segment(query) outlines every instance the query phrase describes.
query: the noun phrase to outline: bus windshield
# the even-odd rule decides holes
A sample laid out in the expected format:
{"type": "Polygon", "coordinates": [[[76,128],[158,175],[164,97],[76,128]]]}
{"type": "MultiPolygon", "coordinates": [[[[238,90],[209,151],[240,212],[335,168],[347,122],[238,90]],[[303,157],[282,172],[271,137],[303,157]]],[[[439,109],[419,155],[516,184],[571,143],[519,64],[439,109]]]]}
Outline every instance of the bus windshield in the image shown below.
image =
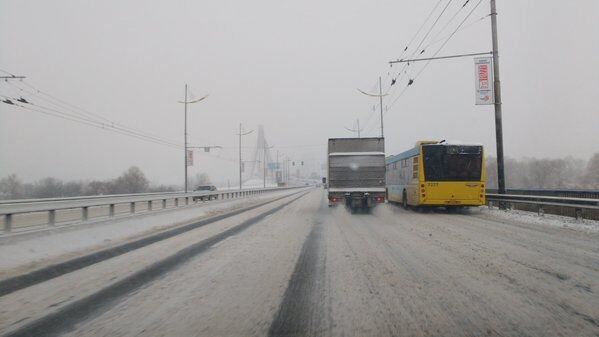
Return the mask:
{"type": "Polygon", "coordinates": [[[481,177],[482,151],[482,146],[446,145],[426,145],[422,146],[425,178],[428,181],[480,181],[481,177]]]}

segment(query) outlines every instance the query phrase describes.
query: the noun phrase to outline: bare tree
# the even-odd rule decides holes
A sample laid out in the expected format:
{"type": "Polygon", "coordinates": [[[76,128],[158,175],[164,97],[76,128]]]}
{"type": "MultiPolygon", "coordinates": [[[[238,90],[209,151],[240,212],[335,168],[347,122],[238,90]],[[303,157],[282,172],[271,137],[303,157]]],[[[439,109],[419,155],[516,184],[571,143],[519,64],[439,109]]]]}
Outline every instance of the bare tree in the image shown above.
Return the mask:
{"type": "Polygon", "coordinates": [[[63,184],[61,180],[51,177],[47,177],[34,183],[33,190],[33,197],[37,198],[41,198],[60,197],[64,195],[63,184]]]}
{"type": "Polygon", "coordinates": [[[17,176],[16,174],[11,174],[4,178],[0,179],[0,199],[18,199],[23,198],[24,194],[24,188],[23,184],[17,176]]]}
{"type": "Polygon", "coordinates": [[[145,192],[149,186],[149,182],[142,171],[136,166],[132,166],[125,172],[113,182],[113,186],[112,193],[138,193],[145,192]]]}
{"type": "Polygon", "coordinates": [[[590,188],[599,188],[599,153],[595,153],[588,162],[585,175],[583,179],[584,183],[590,188]]]}

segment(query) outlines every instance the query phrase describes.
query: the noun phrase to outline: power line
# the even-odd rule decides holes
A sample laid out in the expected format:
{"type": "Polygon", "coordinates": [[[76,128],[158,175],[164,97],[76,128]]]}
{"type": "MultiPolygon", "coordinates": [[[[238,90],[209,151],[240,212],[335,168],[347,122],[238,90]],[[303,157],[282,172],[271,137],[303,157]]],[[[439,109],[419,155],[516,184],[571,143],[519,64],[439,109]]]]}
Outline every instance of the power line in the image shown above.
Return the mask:
{"type": "MultiPolygon", "coordinates": [[[[158,138],[151,137],[128,130],[120,128],[116,126],[96,121],[95,120],[83,117],[59,110],[43,106],[27,101],[26,103],[36,108],[34,108],[13,102],[11,105],[27,110],[32,111],[67,120],[93,127],[127,136],[161,145],[167,146],[178,149],[183,148],[181,145],[158,138]]],[[[1,96],[18,101],[16,98],[2,95],[1,96]]]]}
{"type": "Polygon", "coordinates": [[[475,5],[454,30],[443,43],[428,60],[425,64],[412,79],[408,82],[408,84],[402,91],[399,96],[395,98],[395,99],[389,107],[389,109],[397,102],[399,98],[401,98],[409,86],[414,83],[414,82],[422,73],[426,69],[430,63],[450,40],[461,27],[464,23],[472,14],[478,7],[482,2],[482,0],[479,0],[477,4],[475,5]]]}
{"type": "MultiPolygon", "coordinates": [[[[430,12],[417,31],[410,40],[402,52],[400,58],[402,58],[413,42],[424,27],[430,18],[436,10],[443,0],[439,0],[430,12]]],[[[400,71],[395,77],[399,76],[400,75],[402,70],[400,70],[400,71]]]]}
{"type": "MultiPolygon", "coordinates": [[[[178,143],[161,137],[154,134],[135,129],[112,121],[100,115],[92,113],[40,90],[30,84],[22,82],[32,89],[30,90],[24,89],[12,83],[8,83],[23,92],[34,96],[39,99],[58,107],[58,109],[48,107],[31,102],[28,103],[41,109],[52,112],[52,116],[58,114],[66,116],[72,121],[84,121],[86,125],[93,124],[103,129],[126,135],[133,136],[138,139],[147,140],[164,145],[170,146],[181,147],[178,143]],[[49,97],[50,98],[43,97],[42,94],[49,97]],[[65,113],[64,109],[70,111],[65,113]]],[[[29,109],[33,111],[38,111],[36,110],[29,109]]]]}
{"type": "Polygon", "coordinates": [[[97,128],[104,130],[113,132],[128,136],[142,140],[148,141],[157,144],[167,146],[174,148],[181,149],[182,146],[173,145],[153,140],[148,138],[142,137],[132,134],[121,132],[118,130],[109,128],[105,125],[99,125],[95,123],[71,117],[67,115],[47,111],[40,109],[33,108],[19,104],[13,103],[12,105],[23,109],[40,113],[62,119],[67,120],[97,128]]]}
{"type": "MultiPolygon", "coordinates": [[[[450,40],[464,23],[472,14],[476,9],[482,2],[482,0],[479,0],[478,2],[471,10],[468,14],[460,23],[452,33],[445,41],[437,50],[433,55],[433,58],[437,56],[438,54],[442,49],[450,40]]],[[[417,74],[414,79],[416,79],[426,68],[430,63],[432,59],[427,61],[427,62],[421,69],[417,74]]]]}
{"type": "Polygon", "coordinates": [[[33,92],[25,90],[13,83],[9,83],[16,88],[24,92],[27,92],[57,107],[68,110],[76,114],[89,117],[104,121],[113,127],[139,134],[152,138],[157,138],[166,142],[175,143],[175,141],[166,139],[158,135],[140,130],[111,120],[99,114],[94,113],[70,103],[39,89],[23,80],[23,84],[27,85],[33,92]]]}
{"type": "MultiPolygon", "coordinates": [[[[468,4],[471,0],[466,0],[463,4],[445,24],[430,40],[433,41],[438,37],[439,37],[442,32],[448,27],[468,4]]],[[[423,48],[421,53],[428,49],[428,47],[432,43],[430,43],[423,47],[423,48]]]]}

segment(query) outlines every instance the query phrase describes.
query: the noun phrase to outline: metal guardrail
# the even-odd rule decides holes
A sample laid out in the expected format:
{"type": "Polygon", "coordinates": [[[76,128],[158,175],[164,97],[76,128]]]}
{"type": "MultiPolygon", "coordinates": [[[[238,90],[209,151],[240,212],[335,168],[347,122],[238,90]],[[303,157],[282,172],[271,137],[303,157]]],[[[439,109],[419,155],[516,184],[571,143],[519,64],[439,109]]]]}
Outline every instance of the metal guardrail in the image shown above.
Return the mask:
{"type": "Polygon", "coordinates": [[[581,219],[583,216],[583,210],[599,211],[599,199],[594,198],[563,197],[520,194],[503,194],[487,193],[486,196],[489,206],[492,206],[493,202],[501,203],[522,204],[532,206],[537,208],[537,212],[541,215],[545,213],[545,209],[549,207],[556,207],[574,209],[574,215],[577,219],[581,219]]]}
{"type": "Polygon", "coordinates": [[[92,196],[38,199],[6,200],[0,202],[0,216],[4,216],[3,229],[5,233],[12,231],[13,223],[13,216],[19,214],[48,212],[47,226],[56,226],[56,212],[62,210],[81,209],[81,221],[89,221],[89,209],[93,207],[108,207],[108,218],[115,217],[115,206],[122,204],[129,204],[129,214],[135,214],[137,203],[147,203],[147,211],[152,211],[155,202],[161,202],[160,209],[166,209],[168,200],[174,200],[174,208],[187,205],[191,202],[210,200],[229,199],[265,193],[266,192],[290,189],[299,187],[274,187],[270,188],[259,188],[238,190],[206,191],[186,193],[180,192],[150,193],[92,196]]]}
{"type": "MultiPolygon", "coordinates": [[[[506,194],[528,195],[541,196],[567,197],[578,198],[584,198],[599,199],[599,190],[587,189],[507,189],[506,194]]],[[[487,189],[486,192],[489,193],[498,193],[497,189],[487,189]]]]}

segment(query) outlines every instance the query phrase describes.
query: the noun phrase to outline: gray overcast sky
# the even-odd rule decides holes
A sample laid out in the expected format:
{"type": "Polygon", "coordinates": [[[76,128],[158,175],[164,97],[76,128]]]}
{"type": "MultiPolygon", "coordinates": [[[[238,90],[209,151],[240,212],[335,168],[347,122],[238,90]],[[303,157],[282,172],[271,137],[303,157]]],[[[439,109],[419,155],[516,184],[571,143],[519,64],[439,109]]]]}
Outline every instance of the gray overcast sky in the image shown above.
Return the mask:
{"type": "MultiPolygon", "coordinates": [[[[371,112],[376,99],[359,94],[355,88],[371,91],[379,75],[385,79],[384,87],[390,84],[388,61],[397,58],[438,0],[344,1],[77,1],[2,1],[0,5],[0,69],[28,77],[28,83],[63,100],[114,121],[182,143],[183,107],[176,101],[182,99],[185,82],[197,97],[210,92],[208,100],[189,107],[189,128],[192,143],[221,145],[227,148],[210,156],[196,152],[196,164],[190,174],[206,170],[216,180],[236,179],[236,133],[240,121],[250,130],[263,123],[268,141],[285,153],[316,167],[324,161],[326,138],[352,135],[345,130],[359,117],[367,135],[378,135],[378,115],[371,112]]],[[[508,157],[559,157],[569,155],[585,159],[599,150],[599,113],[595,99],[599,93],[599,0],[557,1],[498,0],[500,57],[503,91],[505,152],[508,157]]],[[[130,165],[139,165],[153,182],[180,183],[182,179],[182,151],[36,113],[0,103],[0,177],[14,172],[27,181],[51,175],[65,179],[104,179],[118,175],[130,165]]],[[[385,119],[387,153],[403,152],[420,139],[454,139],[483,143],[490,154],[496,152],[492,106],[475,106],[472,58],[432,62],[402,97],[390,107],[385,119]]],[[[438,55],[491,50],[489,18],[459,31],[438,55]]],[[[466,24],[489,13],[489,0],[483,0],[466,24]]],[[[454,0],[436,28],[440,28],[465,1],[454,0]]],[[[18,96],[18,89],[1,82],[0,95],[18,96]]],[[[386,102],[389,106],[406,82],[401,82],[386,102]]],[[[440,36],[450,33],[466,10],[440,36]]],[[[408,73],[417,73],[422,64],[411,65],[408,73]]],[[[432,45],[423,56],[430,56],[439,44],[432,45]]],[[[247,136],[247,143],[255,142],[254,136],[247,136]]]]}

